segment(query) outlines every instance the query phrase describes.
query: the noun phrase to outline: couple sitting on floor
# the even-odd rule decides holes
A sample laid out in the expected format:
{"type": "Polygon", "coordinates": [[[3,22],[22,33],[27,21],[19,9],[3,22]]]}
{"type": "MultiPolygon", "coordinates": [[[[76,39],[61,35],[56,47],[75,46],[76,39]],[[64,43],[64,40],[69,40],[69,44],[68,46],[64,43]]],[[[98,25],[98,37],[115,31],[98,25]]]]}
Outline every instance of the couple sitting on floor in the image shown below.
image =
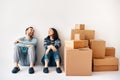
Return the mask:
{"type": "MultiPolygon", "coordinates": [[[[28,72],[29,74],[33,74],[35,72],[34,70],[34,66],[37,60],[36,47],[37,49],[37,40],[34,36],[33,38],[34,34],[34,30],[35,31],[33,27],[28,27],[27,29],[26,27],[25,34],[26,36],[19,39],[15,41],[14,50],[14,63],[15,65],[12,71],[12,73],[16,73],[20,71],[20,69],[18,65],[19,64],[25,66],[30,66],[28,72]]],[[[48,32],[48,36],[44,39],[44,43],[45,53],[41,61],[44,65],[44,67],[43,72],[45,73],[49,73],[48,65],[49,66],[56,66],[56,71],[57,73],[61,73],[62,71],[60,67],[61,58],[59,53],[59,49],[61,45],[61,42],[58,36],[57,30],[53,28],[50,28],[48,32]]]]}

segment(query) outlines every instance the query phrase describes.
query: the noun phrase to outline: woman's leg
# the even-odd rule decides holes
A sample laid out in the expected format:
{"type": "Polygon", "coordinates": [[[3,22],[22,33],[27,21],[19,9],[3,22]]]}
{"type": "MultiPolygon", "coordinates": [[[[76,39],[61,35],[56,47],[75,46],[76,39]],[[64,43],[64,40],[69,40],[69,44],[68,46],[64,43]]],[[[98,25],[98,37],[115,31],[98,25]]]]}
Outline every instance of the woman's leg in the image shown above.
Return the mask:
{"type": "Polygon", "coordinates": [[[54,52],[54,58],[56,62],[56,67],[57,65],[56,71],[57,73],[61,73],[62,71],[60,67],[60,58],[59,51],[58,50],[54,52]]]}
{"type": "Polygon", "coordinates": [[[49,61],[51,56],[52,56],[52,53],[48,52],[50,53],[44,55],[45,66],[43,70],[44,73],[49,73],[48,66],[49,61]]]}

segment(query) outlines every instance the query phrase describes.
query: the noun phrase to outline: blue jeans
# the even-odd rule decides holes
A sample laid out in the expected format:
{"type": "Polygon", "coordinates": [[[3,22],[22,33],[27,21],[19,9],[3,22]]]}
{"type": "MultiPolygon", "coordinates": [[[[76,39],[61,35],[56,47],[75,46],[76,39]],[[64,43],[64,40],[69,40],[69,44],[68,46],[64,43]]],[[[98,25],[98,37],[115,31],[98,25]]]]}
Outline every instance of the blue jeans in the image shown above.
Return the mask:
{"type": "Polygon", "coordinates": [[[56,62],[56,60],[60,60],[59,50],[58,52],[58,50],[54,52],[55,51],[50,50],[49,53],[44,55],[44,60],[48,60],[49,61],[52,56],[56,62]]]}

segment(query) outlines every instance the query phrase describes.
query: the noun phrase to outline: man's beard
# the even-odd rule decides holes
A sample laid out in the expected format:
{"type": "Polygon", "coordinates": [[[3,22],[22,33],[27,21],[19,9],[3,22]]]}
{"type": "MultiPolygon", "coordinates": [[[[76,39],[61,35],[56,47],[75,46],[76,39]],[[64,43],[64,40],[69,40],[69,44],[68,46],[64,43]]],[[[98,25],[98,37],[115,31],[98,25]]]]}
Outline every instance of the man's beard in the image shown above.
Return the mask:
{"type": "Polygon", "coordinates": [[[33,34],[30,33],[27,35],[31,37],[29,38],[32,38],[34,34],[32,33],[33,34]]]}

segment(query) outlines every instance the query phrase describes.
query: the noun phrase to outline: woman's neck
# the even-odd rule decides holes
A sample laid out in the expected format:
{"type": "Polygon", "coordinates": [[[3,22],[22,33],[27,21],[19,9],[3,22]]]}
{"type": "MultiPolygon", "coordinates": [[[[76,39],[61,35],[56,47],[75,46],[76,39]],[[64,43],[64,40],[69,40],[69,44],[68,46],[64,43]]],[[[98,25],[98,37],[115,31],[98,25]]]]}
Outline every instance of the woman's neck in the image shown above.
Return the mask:
{"type": "Polygon", "coordinates": [[[54,40],[52,36],[50,36],[50,40],[54,40]]]}

